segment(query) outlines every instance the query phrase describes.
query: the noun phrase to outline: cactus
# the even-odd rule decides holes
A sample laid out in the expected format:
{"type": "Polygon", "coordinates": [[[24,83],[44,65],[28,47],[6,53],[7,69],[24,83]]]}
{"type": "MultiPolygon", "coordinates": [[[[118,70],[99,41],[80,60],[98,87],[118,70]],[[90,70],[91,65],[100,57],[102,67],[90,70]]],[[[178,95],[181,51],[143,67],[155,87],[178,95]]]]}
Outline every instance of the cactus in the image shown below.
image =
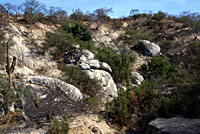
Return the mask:
{"type": "Polygon", "coordinates": [[[6,47],[7,51],[6,62],[7,63],[6,67],[6,71],[8,75],[9,88],[10,86],[11,88],[11,75],[14,71],[16,63],[16,58],[17,57],[13,56],[12,63],[10,63],[9,56],[9,50],[10,46],[12,46],[14,44],[11,38],[9,38],[7,42],[6,40],[6,47]]]}

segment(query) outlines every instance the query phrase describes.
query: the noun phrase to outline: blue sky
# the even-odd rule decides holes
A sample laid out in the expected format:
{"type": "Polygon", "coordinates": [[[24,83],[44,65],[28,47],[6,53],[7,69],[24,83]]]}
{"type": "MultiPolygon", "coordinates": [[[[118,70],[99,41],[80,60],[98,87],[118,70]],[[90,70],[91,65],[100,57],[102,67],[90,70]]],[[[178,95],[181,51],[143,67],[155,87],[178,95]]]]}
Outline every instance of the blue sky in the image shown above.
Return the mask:
{"type": "MultiPolygon", "coordinates": [[[[65,10],[70,14],[72,13],[72,9],[76,7],[81,9],[83,11],[93,11],[98,8],[106,7],[110,8],[111,6],[113,9],[113,13],[109,15],[112,17],[117,17],[128,16],[132,8],[133,9],[139,9],[140,12],[146,12],[151,11],[156,12],[160,10],[168,13],[177,15],[183,11],[198,12],[200,12],[200,0],[37,0],[39,1],[43,4],[50,6],[60,7],[65,10]]],[[[0,0],[1,5],[2,4],[8,2],[12,4],[18,5],[24,2],[24,0],[0,0]]]]}

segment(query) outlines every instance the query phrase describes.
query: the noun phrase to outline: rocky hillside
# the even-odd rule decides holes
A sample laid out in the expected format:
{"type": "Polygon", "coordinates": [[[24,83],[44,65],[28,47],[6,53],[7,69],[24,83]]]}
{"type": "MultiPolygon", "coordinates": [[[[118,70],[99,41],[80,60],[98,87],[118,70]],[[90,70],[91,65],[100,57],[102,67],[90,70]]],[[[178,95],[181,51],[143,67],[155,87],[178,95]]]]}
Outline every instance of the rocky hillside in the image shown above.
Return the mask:
{"type": "Polygon", "coordinates": [[[49,133],[58,133],[59,130],[64,132],[69,124],[69,134],[92,134],[143,133],[155,134],[153,133],[186,134],[198,134],[199,122],[199,78],[197,77],[199,73],[199,57],[200,35],[194,36],[192,28],[182,23],[169,18],[165,18],[158,20],[150,16],[142,16],[136,15],[122,19],[110,19],[107,23],[88,21],[76,22],[72,20],[57,24],[49,24],[38,21],[33,24],[24,23],[21,17],[15,18],[11,16],[7,17],[6,25],[1,25],[0,70],[0,127],[4,132],[9,133],[15,132],[20,133],[36,133],[40,134],[49,133]],[[172,119],[162,119],[163,116],[172,119]],[[187,76],[187,80],[182,78],[187,76]],[[176,107],[181,109],[176,111],[176,107]],[[174,128],[171,124],[176,124],[174,128]],[[187,119],[184,117],[196,119],[187,119]],[[188,123],[190,125],[184,128],[188,123]],[[193,99],[189,98],[193,95],[193,99]]]}

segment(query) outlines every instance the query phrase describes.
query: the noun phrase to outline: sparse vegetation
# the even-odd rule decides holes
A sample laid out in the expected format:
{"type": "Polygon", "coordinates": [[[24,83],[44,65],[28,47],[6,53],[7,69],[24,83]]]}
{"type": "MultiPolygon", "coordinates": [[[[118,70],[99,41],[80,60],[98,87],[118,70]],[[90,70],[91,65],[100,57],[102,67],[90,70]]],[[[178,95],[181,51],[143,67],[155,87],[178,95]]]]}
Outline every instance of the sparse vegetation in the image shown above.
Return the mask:
{"type": "Polygon", "coordinates": [[[152,36],[148,34],[144,33],[141,33],[137,31],[133,30],[127,30],[125,34],[122,35],[117,39],[120,40],[124,41],[125,44],[130,45],[136,45],[137,44],[139,40],[147,40],[151,41],[152,40],[152,36]]]}
{"type": "MultiPolygon", "coordinates": [[[[124,86],[128,90],[120,89],[119,96],[107,103],[105,113],[108,120],[122,127],[133,129],[139,129],[144,132],[148,124],[156,115],[164,117],[171,117],[179,115],[191,118],[200,118],[199,100],[200,92],[199,86],[200,64],[200,45],[199,41],[200,21],[200,17],[199,13],[183,12],[180,16],[170,15],[161,11],[153,14],[152,12],[146,13],[146,11],[141,12],[137,9],[131,10],[130,16],[119,19],[113,19],[108,15],[113,12],[112,8],[100,8],[93,11],[82,12],[79,8],[74,8],[72,14],[68,17],[66,11],[60,8],[54,7],[47,8],[38,1],[34,0],[25,0],[24,4],[17,6],[7,3],[0,5],[0,64],[6,67],[6,71],[8,75],[8,81],[0,77],[0,92],[3,96],[4,102],[2,105],[6,112],[7,117],[0,119],[0,122],[7,122],[11,123],[15,117],[14,113],[9,112],[8,107],[9,104],[16,104],[15,107],[19,103],[19,96],[23,94],[23,86],[19,84],[13,83],[11,75],[15,70],[16,57],[13,57],[11,63],[9,51],[10,47],[14,44],[11,39],[5,39],[3,36],[12,32],[12,28],[17,31],[13,36],[19,32],[23,34],[22,36],[27,40],[26,46],[38,49],[40,52],[40,45],[37,45],[35,37],[30,37],[28,32],[22,31],[20,27],[24,25],[25,29],[37,27],[41,23],[48,24],[47,27],[53,25],[58,28],[54,31],[46,33],[46,37],[43,43],[43,49],[45,53],[50,52],[59,63],[63,61],[63,58],[66,53],[71,54],[73,59],[73,52],[76,53],[77,48],[82,49],[89,49],[96,54],[96,58],[103,62],[108,63],[112,69],[111,74],[116,84],[124,86]],[[117,40],[111,40],[116,43],[129,48],[133,47],[141,40],[148,40],[157,44],[161,47],[162,56],[153,56],[148,64],[138,70],[144,77],[144,83],[136,87],[132,87],[131,78],[131,73],[135,68],[131,70],[131,65],[135,63],[136,56],[125,50],[114,51],[105,48],[101,48],[101,44],[99,43],[100,48],[96,49],[93,44],[91,30],[95,35],[95,32],[108,34],[108,38],[112,38],[111,32],[119,33],[125,31],[117,40]],[[9,23],[13,24],[13,27],[9,28],[9,23]],[[89,30],[86,26],[91,26],[89,30]]],[[[98,81],[90,78],[87,74],[78,67],[74,66],[65,66],[62,70],[65,75],[63,80],[77,87],[83,95],[83,100],[75,102],[71,99],[57,87],[50,89],[47,98],[38,101],[37,91],[33,91],[33,99],[28,100],[30,104],[35,103],[36,108],[27,108],[27,114],[31,119],[30,121],[34,122],[40,125],[45,122],[49,122],[57,116],[67,117],[79,114],[88,110],[97,113],[103,106],[101,100],[101,96],[104,92],[98,81]],[[58,97],[61,101],[52,101],[58,97]],[[71,109],[75,109],[72,113],[68,113],[71,109]]],[[[65,121],[61,122],[57,120],[50,126],[49,134],[67,134],[69,131],[69,124],[65,121]]],[[[47,70],[45,66],[39,70],[41,71],[33,70],[40,74],[47,74],[47,70]]],[[[142,64],[150,57],[146,57],[138,64],[142,64]]],[[[145,57],[140,53],[139,58],[145,57]]],[[[79,63],[77,53],[77,64],[79,63]]],[[[102,42],[107,39],[102,38],[102,42]]]]}

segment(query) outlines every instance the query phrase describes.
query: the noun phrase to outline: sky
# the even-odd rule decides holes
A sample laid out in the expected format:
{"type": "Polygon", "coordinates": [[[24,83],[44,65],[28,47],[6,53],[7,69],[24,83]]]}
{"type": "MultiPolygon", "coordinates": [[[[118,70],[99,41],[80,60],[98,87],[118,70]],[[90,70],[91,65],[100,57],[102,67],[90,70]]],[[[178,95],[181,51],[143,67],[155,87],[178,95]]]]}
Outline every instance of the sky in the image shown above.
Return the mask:
{"type": "MultiPolygon", "coordinates": [[[[164,12],[166,12],[170,14],[177,15],[183,11],[198,12],[200,12],[200,0],[36,0],[48,7],[51,6],[57,7],[61,7],[62,9],[67,11],[68,15],[72,14],[72,9],[76,7],[76,8],[80,8],[82,12],[90,11],[94,11],[95,9],[107,7],[108,8],[113,8],[113,13],[112,13],[108,15],[114,18],[117,18],[130,15],[129,14],[132,9],[137,9],[141,12],[143,12],[147,13],[150,11],[154,12],[158,12],[160,10],[164,12]]],[[[0,4],[4,4],[4,3],[8,2],[12,4],[19,5],[25,1],[26,0],[0,0],[0,4]]]]}

